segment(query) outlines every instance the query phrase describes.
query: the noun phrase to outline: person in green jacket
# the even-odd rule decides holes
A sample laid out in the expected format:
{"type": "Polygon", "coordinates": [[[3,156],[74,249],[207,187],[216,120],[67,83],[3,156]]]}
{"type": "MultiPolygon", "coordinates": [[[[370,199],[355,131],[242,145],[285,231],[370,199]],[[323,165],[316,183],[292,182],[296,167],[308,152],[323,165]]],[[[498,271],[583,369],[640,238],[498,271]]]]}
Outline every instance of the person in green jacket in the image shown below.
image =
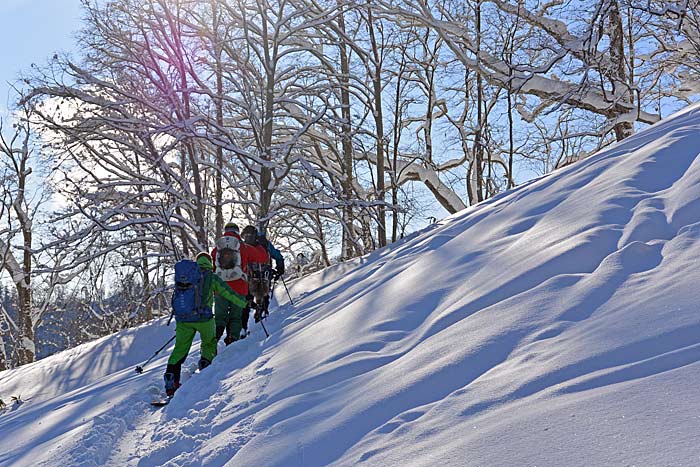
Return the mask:
{"type": "MultiPolygon", "coordinates": [[[[206,320],[194,322],[177,322],[175,347],[168,361],[164,377],[166,394],[171,398],[180,386],[181,367],[187,357],[196,333],[200,332],[201,344],[201,357],[199,363],[200,370],[208,366],[216,355],[217,351],[216,326],[214,317],[206,320]]],[[[211,256],[205,252],[197,254],[196,262],[205,273],[204,285],[202,292],[202,303],[211,309],[215,294],[229,301],[239,308],[247,306],[247,299],[233,291],[224,281],[212,272],[213,266],[211,256]]]]}

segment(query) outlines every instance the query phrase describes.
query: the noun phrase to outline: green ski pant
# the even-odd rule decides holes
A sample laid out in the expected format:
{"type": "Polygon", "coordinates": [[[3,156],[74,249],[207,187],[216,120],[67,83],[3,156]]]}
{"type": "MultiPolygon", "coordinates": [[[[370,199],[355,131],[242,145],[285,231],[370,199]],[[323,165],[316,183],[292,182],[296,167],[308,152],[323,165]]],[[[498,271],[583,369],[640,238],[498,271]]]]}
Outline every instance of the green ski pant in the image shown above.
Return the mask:
{"type": "Polygon", "coordinates": [[[200,332],[201,344],[201,357],[211,362],[217,354],[216,326],[213,318],[209,320],[197,322],[176,322],[176,340],[174,349],[168,361],[168,365],[175,365],[180,364],[184,361],[188,354],[195,336],[196,332],[200,332]]]}
{"type": "Polygon", "coordinates": [[[226,330],[226,336],[234,340],[238,340],[242,326],[242,309],[231,302],[220,296],[216,296],[215,301],[216,340],[217,342],[226,330]]]}

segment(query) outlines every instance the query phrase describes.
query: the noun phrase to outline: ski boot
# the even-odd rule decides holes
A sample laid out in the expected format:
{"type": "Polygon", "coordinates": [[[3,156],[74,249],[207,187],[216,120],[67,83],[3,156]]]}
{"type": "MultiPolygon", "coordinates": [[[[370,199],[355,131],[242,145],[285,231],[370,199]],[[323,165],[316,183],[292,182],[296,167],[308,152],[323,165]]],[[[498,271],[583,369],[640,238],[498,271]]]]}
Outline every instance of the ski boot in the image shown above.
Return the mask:
{"type": "Polygon", "coordinates": [[[198,364],[198,368],[200,371],[209,366],[211,363],[208,359],[202,358],[201,357],[198,364]]]}
{"type": "Polygon", "coordinates": [[[181,386],[180,382],[175,380],[175,375],[172,373],[165,373],[164,376],[165,386],[165,390],[166,394],[169,398],[173,397],[178,388],[181,386]]]}

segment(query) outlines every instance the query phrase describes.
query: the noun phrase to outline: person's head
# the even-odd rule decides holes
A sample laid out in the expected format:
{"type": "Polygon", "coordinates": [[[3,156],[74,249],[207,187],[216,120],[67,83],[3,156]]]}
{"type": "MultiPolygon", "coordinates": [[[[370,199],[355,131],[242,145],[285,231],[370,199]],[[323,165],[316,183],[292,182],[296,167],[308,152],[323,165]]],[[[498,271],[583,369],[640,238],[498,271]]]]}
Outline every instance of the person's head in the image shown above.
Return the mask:
{"type": "Polygon", "coordinates": [[[212,258],[209,253],[205,252],[199,252],[196,257],[196,261],[200,268],[208,270],[213,270],[213,263],[212,258]]]}
{"type": "Polygon", "coordinates": [[[241,237],[245,243],[252,245],[257,245],[257,230],[253,225],[249,225],[245,227],[241,233],[241,237]]]}
{"type": "Polygon", "coordinates": [[[239,234],[239,229],[238,225],[232,222],[228,222],[224,227],[224,233],[230,233],[228,232],[239,234]]]}

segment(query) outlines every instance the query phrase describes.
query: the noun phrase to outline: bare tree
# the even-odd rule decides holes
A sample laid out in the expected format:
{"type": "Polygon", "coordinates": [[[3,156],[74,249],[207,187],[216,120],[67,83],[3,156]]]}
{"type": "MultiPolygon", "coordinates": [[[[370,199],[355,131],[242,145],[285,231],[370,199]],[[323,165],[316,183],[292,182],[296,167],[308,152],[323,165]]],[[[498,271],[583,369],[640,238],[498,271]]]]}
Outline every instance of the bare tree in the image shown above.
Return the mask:
{"type": "Polygon", "coordinates": [[[17,114],[9,137],[5,137],[3,121],[0,120],[0,162],[4,177],[2,203],[2,211],[6,216],[0,225],[0,263],[3,269],[10,277],[16,289],[18,299],[17,320],[13,320],[4,309],[0,310],[3,314],[3,321],[13,327],[12,334],[17,337],[12,347],[19,365],[34,361],[36,353],[35,330],[42,317],[42,308],[33,308],[32,293],[32,280],[34,269],[33,235],[35,230],[35,219],[39,208],[45,200],[45,192],[30,183],[30,178],[33,172],[31,160],[40,156],[34,153],[34,134],[31,124],[31,110],[24,106],[17,114]]]}
{"type": "MultiPolygon", "coordinates": [[[[551,107],[564,104],[602,115],[609,119],[611,125],[628,120],[652,123],[658,121],[658,116],[644,111],[629,101],[628,83],[620,82],[609,72],[611,61],[606,53],[586,48],[597,30],[590,26],[577,35],[573,34],[565,22],[549,15],[551,5],[547,3],[541,11],[529,11],[523,5],[494,0],[488,2],[503,11],[517,16],[530,25],[538,28],[547,40],[541,41],[542,47],[522,51],[527,59],[513,67],[485,49],[482,43],[465,28],[459,12],[450,10],[450,4],[431,3],[427,0],[408,0],[399,5],[382,2],[382,14],[420,23],[437,31],[463,64],[476,72],[494,86],[504,87],[509,81],[521,96],[534,96],[539,102],[532,112],[540,113],[551,107]],[[584,68],[574,68],[570,82],[560,78],[568,72],[564,69],[556,66],[567,58],[580,61],[584,68]],[[590,81],[592,73],[614,80],[617,85],[613,91],[590,81]],[[561,72],[562,76],[554,76],[561,72]]],[[[570,11],[575,20],[580,20],[581,11],[570,11]]]]}

